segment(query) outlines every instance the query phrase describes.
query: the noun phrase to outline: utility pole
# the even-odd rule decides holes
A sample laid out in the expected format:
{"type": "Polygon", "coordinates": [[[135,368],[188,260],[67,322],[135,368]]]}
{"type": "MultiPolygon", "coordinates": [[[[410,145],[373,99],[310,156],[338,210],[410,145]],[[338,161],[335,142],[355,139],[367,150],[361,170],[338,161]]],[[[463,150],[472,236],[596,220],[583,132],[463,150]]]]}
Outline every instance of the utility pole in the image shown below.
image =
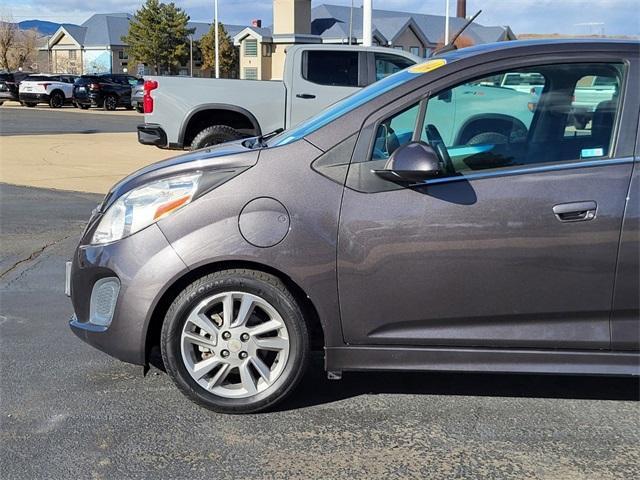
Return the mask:
{"type": "Polygon", "coordinates": [[[363,0],[363,46],[368,47],[372,46],[372,0],[363,0]]]}
{"type": "Polygon", "coordinates": [[[218,14],[218,0],[214,0],[214,21],[215,25],[214,29],[215,39],[215,78],[219,78],[219,37],[218,14]]]}
{"type": "Polygon", "coordinates": [[[350,16],[349,27],[349,39],[348,44],[351,45],[352,43],[352,36],[353,20],[353,16],[354,0],[351,0],[350,16]]]}
{"type": "Polygon", "coordinates": [[[193,77],[193,35],[190,35],[190,76],[193,77]]]}
{"type": "Polygon", "coordinates": [[[449,0],[445,0],[445,33],[444,44],[445,46],[449,44],[449,14],[450,16],[449,7],[449,0]]]}

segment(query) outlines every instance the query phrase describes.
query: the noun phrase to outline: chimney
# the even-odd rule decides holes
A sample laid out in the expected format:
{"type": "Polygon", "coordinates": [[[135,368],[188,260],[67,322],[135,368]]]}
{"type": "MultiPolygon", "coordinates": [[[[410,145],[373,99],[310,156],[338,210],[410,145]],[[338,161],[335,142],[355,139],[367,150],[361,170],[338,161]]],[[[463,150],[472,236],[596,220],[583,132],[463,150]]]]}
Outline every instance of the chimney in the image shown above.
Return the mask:
{"type": "Polygon", "coordinates": [[[262,22],[262,20],[260,19],[253,19],[251,22],[252,27],[261,28],[262,22]]]}
{"type": "Polygon", "coordinates": [[[311,30],[311,0],[273,0],[273,34],[277,35],[310,34],[311,30]]]}
{"type": "Polygon", "coordinates": [[[466,18],[466,0],[457,0],[457,17],[462,18],[466,18]]]}

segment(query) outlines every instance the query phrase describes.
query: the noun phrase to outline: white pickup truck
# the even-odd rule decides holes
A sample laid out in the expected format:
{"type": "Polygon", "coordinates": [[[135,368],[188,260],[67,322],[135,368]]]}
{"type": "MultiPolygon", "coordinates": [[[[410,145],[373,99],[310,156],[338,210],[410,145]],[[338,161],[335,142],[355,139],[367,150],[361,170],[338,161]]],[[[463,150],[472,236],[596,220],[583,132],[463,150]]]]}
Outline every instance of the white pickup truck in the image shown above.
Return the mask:
{"type": "Polygon", "coordinates": [[[382,78],[424,60],[409,53],[382,47],[319,45],[298,45],[287,48],[282,81],[265,81],[151,76],[145,78],[145,95],[144,99],[145,123],[138,126],[138,139],[140,143],[166,148],[187,148],[196,149],[245,137],[257,136],[293,126],[317,113],[333,103],[382,78]]]}

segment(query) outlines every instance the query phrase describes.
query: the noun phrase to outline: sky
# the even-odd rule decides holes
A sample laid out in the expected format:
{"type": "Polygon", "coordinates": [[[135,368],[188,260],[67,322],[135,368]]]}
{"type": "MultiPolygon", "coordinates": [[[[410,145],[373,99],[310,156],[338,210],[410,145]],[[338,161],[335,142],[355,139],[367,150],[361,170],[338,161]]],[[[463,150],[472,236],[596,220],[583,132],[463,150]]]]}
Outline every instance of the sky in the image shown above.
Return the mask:
{"type": "MultiPolygon", "coordinates": [[[[476,22],[486,25],[509,25],[516,34],[527,33],[600,34],[613,35],[640,35],[640,0],[467,0],[467,14],[470,15],[480,9],[484,10],[476,22]]],[[[0,12],[1,17],[12,16],[14,21],[37,19],[63,23],[81,23],[94,13],[133,12],[142,4],[142,0],[3,0],[0,12]]],[[[272,24],[272,0],[219,0],[219,13],[221,22],[235,24],[249,24],[252,19],[260,18],[266,26],[272,24]]],[[[446,0],[373,0],[373,8],[432,14],[444,14],[446,0]]],[[[210,22],[213,16],[213,0],[173,0],[177,6],[186,10],[192,20],[210,22]]],[[[350,5],[352,0],[313,0],[312,5],[327,4],[350,5]]],[[[455,12],[456,0],[449,0],[451,11],[455,12]]],[[[363,0],[354,0],[354,6],[360,7],[363,0]]]]}

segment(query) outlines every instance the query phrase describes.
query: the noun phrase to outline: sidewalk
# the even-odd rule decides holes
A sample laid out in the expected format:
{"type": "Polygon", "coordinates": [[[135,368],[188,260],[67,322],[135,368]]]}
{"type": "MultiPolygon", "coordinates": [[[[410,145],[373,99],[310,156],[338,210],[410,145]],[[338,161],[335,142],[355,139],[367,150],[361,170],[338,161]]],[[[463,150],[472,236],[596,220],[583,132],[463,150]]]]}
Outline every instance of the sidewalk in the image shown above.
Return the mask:
{"type": "Polygon", "coordinates": [[[106,193],[112,185],[128,174],[144,166],[181,153],[177,151],[169,151],[139,144],[135,133],[121,133],[77,134],[21,136],[0,136],[0,182],[18,185],[96,193],[106,193]]]}

